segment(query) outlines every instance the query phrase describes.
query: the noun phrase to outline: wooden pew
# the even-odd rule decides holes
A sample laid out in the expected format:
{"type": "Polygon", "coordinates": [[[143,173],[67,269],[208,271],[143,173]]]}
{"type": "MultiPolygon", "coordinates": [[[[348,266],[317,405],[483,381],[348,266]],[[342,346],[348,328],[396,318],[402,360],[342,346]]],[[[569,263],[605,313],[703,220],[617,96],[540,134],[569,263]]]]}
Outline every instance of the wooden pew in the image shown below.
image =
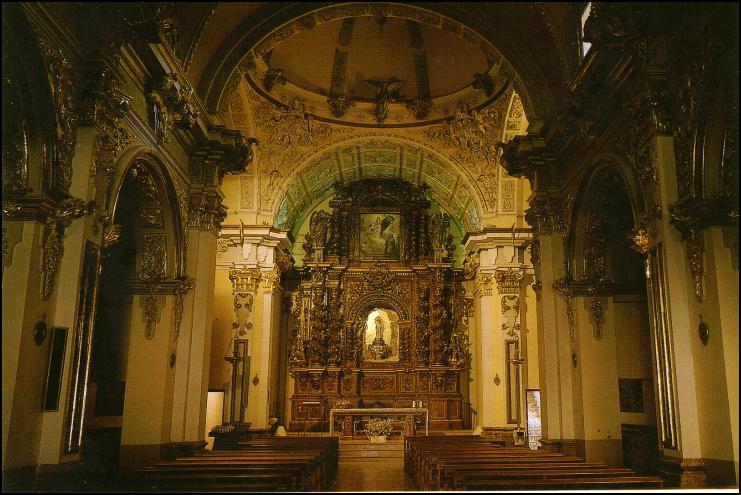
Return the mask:
{"type": "Polygon", "coordinates": [[[146,489],[154,490],[191,491],[195,489],[203,491],[319,491],[330,485],[336,475],[338,458],[338,438],[277,438],[261,438],[239,443],[239,450],[222,450],[215,452],[204,452],[193,455],[160,462],[154,466],[137,470],[139,478],[146,489]]]}
{"type": "Polygon", "coordinates": [[[657,477],[636,476],[632,469],[611,469],[604,463],[586,463],[582,459],[549,449],[534,451],[520,447],[508,448],[498,447],[480,439],[450,437],[449,441],[419,440],[411,438],[405,444],[405,467],[421,490],[500,490],[555,489],[560,490],[577,489],[655,488],[663,486],[663,481],[657,477]]]}

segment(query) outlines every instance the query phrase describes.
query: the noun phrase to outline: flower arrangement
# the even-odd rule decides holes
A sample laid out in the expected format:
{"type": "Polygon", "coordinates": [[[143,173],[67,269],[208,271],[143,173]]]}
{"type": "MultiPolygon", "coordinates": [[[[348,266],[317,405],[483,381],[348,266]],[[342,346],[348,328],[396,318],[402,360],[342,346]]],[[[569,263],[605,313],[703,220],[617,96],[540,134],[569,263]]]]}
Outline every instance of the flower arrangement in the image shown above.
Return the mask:
{"type": "Polygon", "coordinates": [[[393,425],[391,419],[372,418],[368,420],[366,428],[366,434],[369,436],[386,436],[390,434],[393,428],[393,425]]]}

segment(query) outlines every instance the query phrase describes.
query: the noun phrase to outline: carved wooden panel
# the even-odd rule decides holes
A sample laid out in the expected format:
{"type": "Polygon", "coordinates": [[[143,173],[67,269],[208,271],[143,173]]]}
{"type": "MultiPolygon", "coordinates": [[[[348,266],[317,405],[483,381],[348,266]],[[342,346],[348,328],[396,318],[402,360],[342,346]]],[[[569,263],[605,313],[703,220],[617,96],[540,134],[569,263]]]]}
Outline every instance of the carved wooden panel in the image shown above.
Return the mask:
{"type": "Polygon", "coordinates": [[[387,375],[375,374],[373,375],[366,375],[362,381],[362,391],[364,394],[391,393],[396,391],[395,375],[387,375]]]}
{"type": "Polygon", "coordinates": [[[431,419],[448,419],[447,408],[447,400],[443,399],[432,399],[430,402],[430,410],[429,414],[431,419]]]}

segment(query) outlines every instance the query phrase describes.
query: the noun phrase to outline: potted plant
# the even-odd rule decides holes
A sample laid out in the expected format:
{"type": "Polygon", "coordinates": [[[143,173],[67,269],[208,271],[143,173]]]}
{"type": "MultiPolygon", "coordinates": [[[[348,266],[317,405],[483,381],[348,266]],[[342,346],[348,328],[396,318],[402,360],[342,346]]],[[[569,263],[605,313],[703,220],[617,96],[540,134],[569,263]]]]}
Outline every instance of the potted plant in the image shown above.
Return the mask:
{"type": "Polygon", "coordinates": [[[389,435],[393,428],[391,419],[370,418],[366,426],[366,433],[369,437],[370,443],[382,443],[386,441],[386,436],[389,435]]]}

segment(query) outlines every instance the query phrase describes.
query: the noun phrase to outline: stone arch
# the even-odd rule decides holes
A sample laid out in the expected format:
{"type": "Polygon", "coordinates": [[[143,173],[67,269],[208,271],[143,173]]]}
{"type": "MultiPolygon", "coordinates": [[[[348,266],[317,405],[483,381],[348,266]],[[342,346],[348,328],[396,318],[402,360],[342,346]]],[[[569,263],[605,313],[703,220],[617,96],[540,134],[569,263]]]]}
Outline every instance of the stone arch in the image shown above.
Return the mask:
{"type": "MultiPolygon", "coordinates": [[[[430,185],[431,199],[449,212],[455,219],[461,231],[475,230],[481,227],[480,221],[485,210],[485,201],[474,177],[466,170],[435,147],[405,136],[372,133],[336,140],[318,149],[303,160],[286,180],[282,193],[276,195],[271,205],[276,224],[290,228],[300,223],[300,214],[306,215],[330,195],[335,181],[348,182],[362,178],[356,174],[350,177],[343,175],[342,150],[352,147],[358,147],[364,143],[387,143],[398,147],[397,162],[392,165],[396,168],[395,176],[416,184],[425,182],[430,185]],[[327,166],[328,161],[332,161],[326,174],[316,174],[324,180],[322,186],[318,188],[319,194],[313,195],[304,186],[303,176],[321,166],[327,166]],[[415,149],[416,171],[408,167],[403,157],[405,150],[415,149]],[[430,178],[431,169],[449,185],[450,189],[446,189],[441,182],[430,178]],[[291,219],[285,218],[289,209],[302,211],[291,219]],[[295,198],[294,189],[306,193],[302,198],[295,198]],[[447,198],[443,196],[444,191],[448,193],[447,198]]],[[[374,164],[365,164],[360,153],[361,163],[355,163],[355,168],[366,170],[379,170],[384,167],[374,164]]]]}
{"type": "Polygon", "coordinates": [[[152,196],[143,200],[150,200],[150,208],[143,207],[152,212],[152,227],[155,220],[154,216],[158,217],[158,227],[152,229],[151,234],[157,234],[163,237],[165,241],[166,251],[165,255],[167,261],[164,275],[168,278],[181,278],[185,272],[185,228],[183,216],[179,210],[179,201],[173,177],[160,158],[147,149],[135,149],[125,155],[120,159],[109,188],[105,203],[106,211],[110,212],[113,221],[117,212],[122,190],[128,181],[134,180],[138,181],[145,192],[152,196]],[[158,208],[159,212],[155,213],[158,208]]]}
{"type": "Polygon", "coordinates": [[[356,321],[364,315],[367,316],[368,312],[375,308],[388,309],[395,311],[399,316],[401,320],[409,320],[411,316],[410,310],[407,304],[398,297],[387,292],[382,292],[374,291],[361,296],[352,303],[348,310],[348,319],[352,321],[356,321]]]}
{"type": "MultiPolygon", "coordinates": [[[[48,74],[47,64],[41,53],[45,40],[35,34],[19,4],[3,4],[3,196],[14,194],[50,195],[55,199],[66,195],[71,181],[70,156],[62,153],[57,137],[59,122],[54,99],[54,83],[48,74]]],[[[59,56],[59,77],[68,75],[60,71],[70,67],[59,50],[48,47],[51,56],[59,56]]],[[[73,137],[74,128],[64,130],[63,137],[73,137]]]]}
{"type": "MultiPolygon", "coordinates": [[[[357,9],[372,11],[380,7],[369,4],[357,4],[313,5],[304,2],[285,6],[270,6],[260,9],[237,26],[216,51],[204,71],[197,86],[197,90],[209,111],[217,112],[228,87],[237,73],[239,66],[250,63],[246,56],[251,50],[272,37],[278,39],[302,29],[310,28],[317,23],[357,14],[357,9]],[[334,18],[325,12],[338,11],[334,18]]],[[[514,86],[520,94],[527,114],[539,121],[552,112],[555,103],[545,76],[537,63],[514,45],[506,29],[487,29],[486,37],[479,34],[486,27],[459,10],[440,5],[422,7],[406,4],[390,6],[391,15],[445,27],[465,38],[469,38],[489,51],[506,60],[514,77],[514,86]]]]}
{"type": "Polygon", "coordinates": [[[628,165],[615,156],[603,155],[597,157],[594,163],[582,177],[567,222],[569,229],[567,235],[567,272],[573,281],[586,283],[592,286],[615,282],[616,278],[637,276],[637,274],[622,274],[613,268],[616,252],[622,257],[629,256],[634,262],[639,260],[638,253],[631,250],[627,233],[635,227],[636,221],[643,213],[642,203],[636,189],[637,185],[632,170],[625,167],[628,165]]]}

